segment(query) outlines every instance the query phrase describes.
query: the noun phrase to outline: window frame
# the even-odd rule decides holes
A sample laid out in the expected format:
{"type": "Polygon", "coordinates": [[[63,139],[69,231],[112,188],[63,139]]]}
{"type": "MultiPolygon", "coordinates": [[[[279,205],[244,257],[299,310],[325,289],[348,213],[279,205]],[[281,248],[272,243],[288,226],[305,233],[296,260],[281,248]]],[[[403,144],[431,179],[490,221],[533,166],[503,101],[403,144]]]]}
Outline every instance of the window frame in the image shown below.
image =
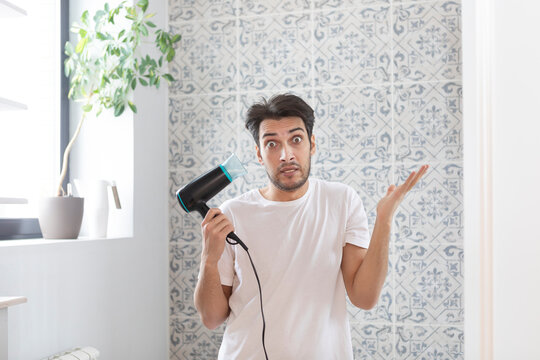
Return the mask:
{"type": "MultiPolygon", "coordinates": [[[[64,74],[64,63],[66,56],[64,53],[64,45],[69,39],[69,0],[60,0],[60,50],[61,54],[60,59],[60,86],[60,159],[60,166],[62,166],[62,160],[64,151],[69,141],[69,132],[70,134],[69,121],[70,117],[69,110],[69,101],[68,97],[69,87],[69,80],[64,74]]],[[[37,218],[2,218],[0,221],[0,240],[31,239],[42,237],[41,229],[37,218]]],[[[68,171],[63,183],[64,189],[70,181],[70,172],[68,171]]],[[[62,169],[58,169],[59,174],[62,169]]]]}

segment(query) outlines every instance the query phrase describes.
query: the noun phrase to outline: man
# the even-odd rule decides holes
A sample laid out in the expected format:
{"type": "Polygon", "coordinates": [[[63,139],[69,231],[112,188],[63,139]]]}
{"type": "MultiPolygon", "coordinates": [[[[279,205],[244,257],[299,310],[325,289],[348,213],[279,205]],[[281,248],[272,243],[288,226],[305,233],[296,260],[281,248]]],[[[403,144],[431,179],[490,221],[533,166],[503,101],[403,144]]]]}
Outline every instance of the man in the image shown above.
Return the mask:
{"type": "Polygon", "coordinates": [[[377,302],[387,273],[390,230],[394,212],[406,194],[427,171],[427,165],[412,173],[403,185],[389,187],[386,196],[378,202],[376,223],[370,240],[366,214],[359,195],[347,185],[309,178],[311,158],[317,150],[313,133],[314,113],[310,106],[297,96],[284,94],[253,105],[247,113],[246,128],[253,134],[258,161],[265,167],[269,181],[267,187],[253,190],[223,204],[221,209],[211,209],[202,223],[203,245],[199,278],[195,293],[195,304],[205,326],[213,330],[228,319],[218,359],[265,359],[261,337],[262,322],[257,283],[248,255],[241,247],[225,244],[226,237],[232,230],[246,243],[260,278],[266,323],[265,346],[269,359],[353,360],[351,339],[346,308],[346,294],[354,306],[370,310],[377,302]]]}

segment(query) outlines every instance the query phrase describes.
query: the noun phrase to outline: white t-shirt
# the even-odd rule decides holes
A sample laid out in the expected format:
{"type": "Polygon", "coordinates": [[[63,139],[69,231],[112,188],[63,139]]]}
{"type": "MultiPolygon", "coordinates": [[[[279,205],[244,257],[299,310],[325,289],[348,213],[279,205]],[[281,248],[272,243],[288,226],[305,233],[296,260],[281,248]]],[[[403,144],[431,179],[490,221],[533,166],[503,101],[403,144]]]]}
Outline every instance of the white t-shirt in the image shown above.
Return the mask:
{"type": "MultiPolygon", "coordinates": [[[[221,209],[234,225],[235,232],[248,247],[261,283],[266,329],[265,342],[269,360],[305,359],[314,360],[340,360],[353,359],[351,339],[346,307],[346,292],[340,268],[343,248],[347,242],[367,249],[370,241],[367,218],[361,199],[350,186],[310,178],[308,191],[299,199],[287,202],[276,202],[265,199],[256,189],[223,203],[221,209]]],[[[231,312],[228,319],[218,359],[260,360],[265,358],[262,343],[262,322],[258,286],[249,258],[242,247],[227,244],[218,265],[222,284],[233,287],[229,302],[231,312]]]]}

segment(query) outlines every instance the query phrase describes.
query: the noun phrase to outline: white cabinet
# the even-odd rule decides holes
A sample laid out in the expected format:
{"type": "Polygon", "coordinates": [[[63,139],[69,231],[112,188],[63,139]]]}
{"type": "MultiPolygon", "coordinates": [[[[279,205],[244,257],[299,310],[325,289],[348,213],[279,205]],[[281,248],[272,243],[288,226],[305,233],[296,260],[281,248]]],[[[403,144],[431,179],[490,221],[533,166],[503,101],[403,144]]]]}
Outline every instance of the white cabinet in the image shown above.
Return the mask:
{"type": "Polygon", "coordinates": [[[8,308],[15,305],[25,303],[27,302],[27,298],[18,296],[19,297],[0,297],[0,360],[8,360],[8,308]]]}

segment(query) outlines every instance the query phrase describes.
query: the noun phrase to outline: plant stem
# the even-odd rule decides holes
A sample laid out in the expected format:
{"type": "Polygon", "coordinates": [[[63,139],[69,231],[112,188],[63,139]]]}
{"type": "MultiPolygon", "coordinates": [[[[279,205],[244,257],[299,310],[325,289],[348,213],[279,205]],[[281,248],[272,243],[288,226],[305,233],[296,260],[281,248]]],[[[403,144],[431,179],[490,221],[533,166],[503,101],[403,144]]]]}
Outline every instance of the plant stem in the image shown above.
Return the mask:
{"type": "Polygon", "coordinates": [[[69,154],[74,143],[80,132],[83,123],[87,114],[84,110],[75,133],[71,139],[64,152],[62,164],[62,169],[58,185],[56,196],[63,196],[65,193],[62,185],[64,180],[67,173],[68,162],[69,154]]]}

